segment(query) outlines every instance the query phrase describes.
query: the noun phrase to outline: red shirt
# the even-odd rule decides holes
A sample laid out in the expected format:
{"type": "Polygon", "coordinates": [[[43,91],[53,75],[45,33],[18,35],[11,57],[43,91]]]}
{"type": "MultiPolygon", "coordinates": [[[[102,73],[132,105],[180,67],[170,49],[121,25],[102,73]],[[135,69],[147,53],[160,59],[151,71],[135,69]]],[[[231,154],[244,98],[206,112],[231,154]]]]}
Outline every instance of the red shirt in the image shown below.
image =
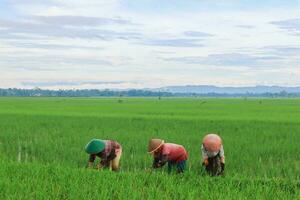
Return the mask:
{"type": "Polygon", "coordinates": [[[181,145],[170,143],[166,143],[164,144],[163,145],[162,151],[162,155],[166,155],[168,159],[168,161],[172,161],[177,162],[183,161],[188,159],[188,154],[184,147],[181,145]]]}

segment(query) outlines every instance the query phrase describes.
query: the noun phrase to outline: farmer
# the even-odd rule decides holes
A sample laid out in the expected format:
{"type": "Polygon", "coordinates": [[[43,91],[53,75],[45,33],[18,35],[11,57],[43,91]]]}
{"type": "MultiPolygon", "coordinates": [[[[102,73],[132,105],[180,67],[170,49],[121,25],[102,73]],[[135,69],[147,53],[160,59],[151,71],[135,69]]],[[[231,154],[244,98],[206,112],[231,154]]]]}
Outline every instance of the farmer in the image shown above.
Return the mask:
{"type": "Polygon", "coordinates": [[[168,164],[168,172],[170,173],[172,170],[172,168],[176,167],[178,173],[183,173],[185,169],[187,160],[188,158],[188,154],[184,147],[181,145],[170,143],[165,143],[164,140],[158,139],[151,139],[149,142],[148,149],[148,153],[152,154],[154,158],[153,164],[153,168],[158,168],[163,167],[167,162],[168,164]]]}
{"type": "Polygon", "coordinates": [[[216,134],[208,134],[204,137],[203,142],[201,147],[202,157],[202,165],[205,166],[206,170],[210,175],[214,175],[214,176],[223,174],[225,167],[225,158],[224,151],[222,143],[222,139],[216,134]]]}
{"type": "Polygon", "coordinates": [[[92,139],[85,147],[85,151],[89,154],[90,154],[89,158],[88,165],[89,168],[93,168],[94,162],[97,156],[101,159],[101,160],[99,164],[97,166],[98,169],[107,168],[114,171],[118,171],[119,169],[119,164],[122,153],[122,148],[120,144],[115,141],[111,140],[92,139]]]}

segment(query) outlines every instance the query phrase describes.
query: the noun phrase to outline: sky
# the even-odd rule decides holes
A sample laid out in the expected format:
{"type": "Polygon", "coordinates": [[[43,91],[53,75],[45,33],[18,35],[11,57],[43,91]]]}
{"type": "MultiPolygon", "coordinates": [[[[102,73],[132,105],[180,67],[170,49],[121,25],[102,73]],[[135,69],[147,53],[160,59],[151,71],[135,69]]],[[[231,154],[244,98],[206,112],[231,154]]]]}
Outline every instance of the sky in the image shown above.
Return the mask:
{"type": "Polygon", "coordinates": [[[46,89],[73,89],[94,88],[98,89],[155,88],[176,85],[254,86],[259,85],[300,86],[300,0],[184,0],[0,0],[0,88],[33,88],[38,87],[46,89]]]}

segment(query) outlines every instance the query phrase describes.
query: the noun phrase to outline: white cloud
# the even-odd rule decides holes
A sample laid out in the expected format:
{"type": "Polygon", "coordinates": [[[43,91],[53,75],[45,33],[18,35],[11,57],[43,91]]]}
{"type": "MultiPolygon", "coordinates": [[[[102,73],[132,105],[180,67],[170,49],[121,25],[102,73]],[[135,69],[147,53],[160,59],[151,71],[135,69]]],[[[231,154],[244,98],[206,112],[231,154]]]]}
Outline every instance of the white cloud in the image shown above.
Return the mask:
{"type": "MultiPolygon", "coordinates": [[[[168,85],[193,84],[240,85],[273,84],[300,84],[294,77],[299,75],[299,53],[300,43],[299,38],[289,32],[295,29],[295,23],[290,19],[300,19],[300,8],[295,6],[288,9],[282,9],[278,6],[271,7],[267,10],[254,9],[238,10],[232,3],[228,4],[224,0],[225,9],[210,7],[206,5],[208,9],[198,12],[190,7],[194,5],[190,2],[184,2],[185,9],[178,9],[172,5],[168,10],[168,2],[164,2],[160,13],[155,13],[148,4],[139,4],[132,2],[113,0],[71,0],[61,1],[55,0],[43,1],[33,0],[27,1],[15,0],[8,3],[13,17],[2,16],[0,11],[0,80],[0,87],[14,86],[23,87],[22,82],[26,81],[39,83],[44,80],[63,83],[76,81],[115,82],[121,81],[121,84],[110,84],[111,87],[158,87],[168,85]]],[[[101,87],[94,84],[82,84],[75,87],[101,87]]]]}

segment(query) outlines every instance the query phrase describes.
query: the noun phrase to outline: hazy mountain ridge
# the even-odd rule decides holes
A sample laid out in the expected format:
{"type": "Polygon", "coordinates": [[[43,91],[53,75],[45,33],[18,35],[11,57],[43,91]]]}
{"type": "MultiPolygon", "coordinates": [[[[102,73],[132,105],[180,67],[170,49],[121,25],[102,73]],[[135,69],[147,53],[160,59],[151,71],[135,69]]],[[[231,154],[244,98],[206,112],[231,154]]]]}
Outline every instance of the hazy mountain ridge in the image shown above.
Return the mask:
{"type": "Polygon", "coordinates": [[[271,86],[264,86],[242,87],[221,87],[210,85],[188,85],[184,86],[170,86],[154,89],[152,91],[168,92],[173,93],[184,93],[205,94],[213,93],[220,94],[245,94],[249,93],[253,94],[274,93],[286,92],[289,93],[300,93],[300,87],[293,87],[271,86]]]}
{"type": "Polygon", "coordinates": [[[295,97],[300,97],[300,87],[291,87],[269,86],[241,87],[228,87],[206,86],[203,85],[199,86],[190,85],[186,86],[172,86],[153,89],[146,88],[144,89],[106,89],[102,90],[98,89],[63,89],[56,90],[35,88],[33,89],[20,89],[16,88],[0,89],[0,96],[34,96],[57,97],[197,97],[264,97],[274,98],[279,97],[286,97],[290,98],[295,97]]]}

